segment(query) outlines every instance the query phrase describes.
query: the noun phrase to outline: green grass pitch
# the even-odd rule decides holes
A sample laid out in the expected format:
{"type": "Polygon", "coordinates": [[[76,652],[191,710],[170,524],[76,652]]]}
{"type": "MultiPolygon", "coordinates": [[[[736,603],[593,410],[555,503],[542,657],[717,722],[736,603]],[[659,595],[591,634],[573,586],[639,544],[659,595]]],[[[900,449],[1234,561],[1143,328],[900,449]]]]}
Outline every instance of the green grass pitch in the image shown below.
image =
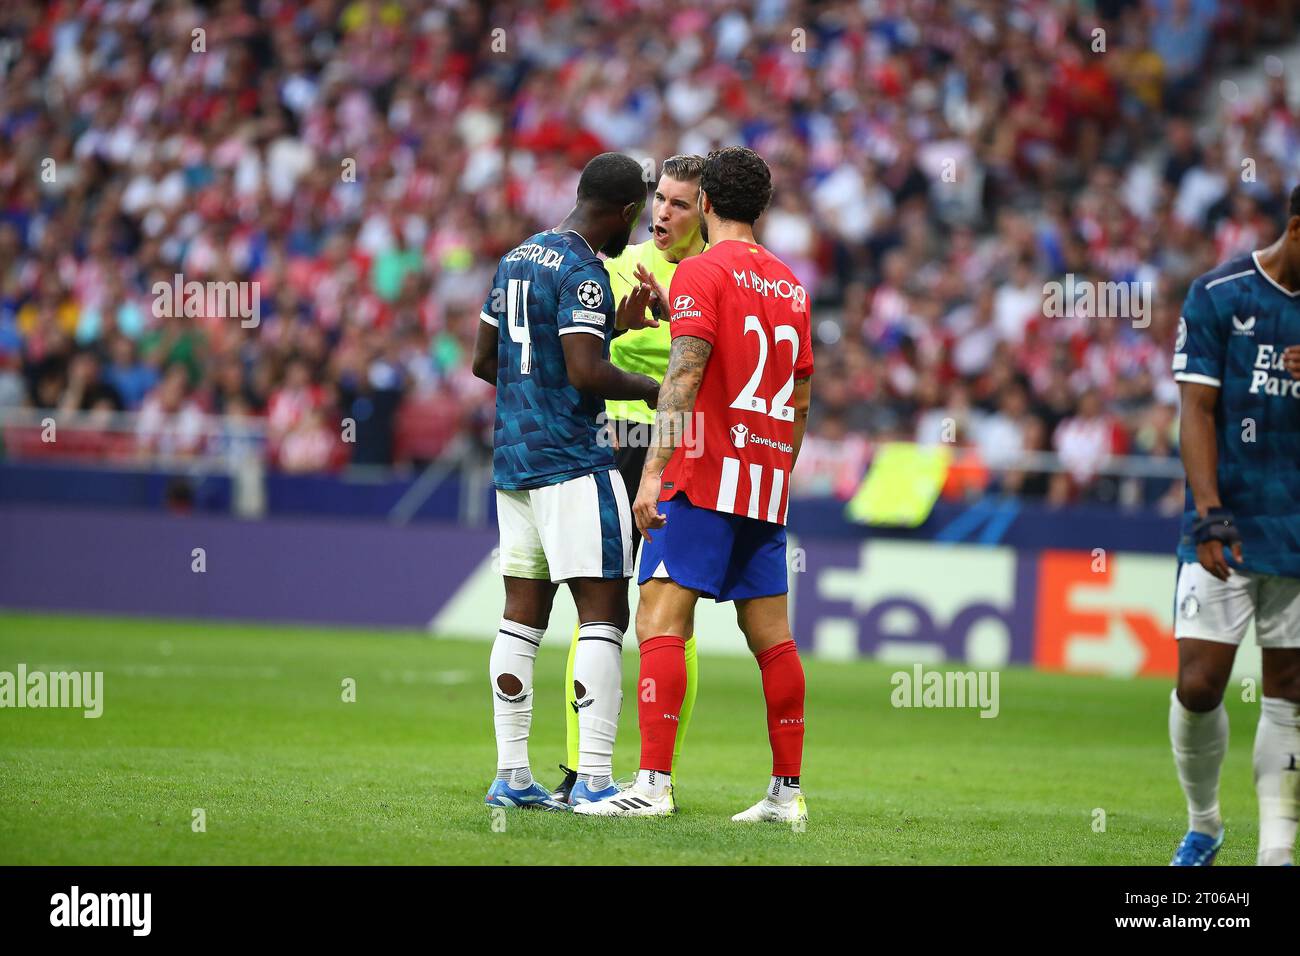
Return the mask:
{"type": "MultiPolygon", "coordinates": [[[[481,799],[495,767],[485,643],[432,639],[423,634],[5,613],[0,615],[0,669],[104,671],[104,714],[97,720],[69,710],[0,709],[0,864],[1166,864],[1186,822],[1165,733],[1169,682],[1050,675],[1014,668],[1001,673],[1001,715],[983,720],[976,711],[896,709],[890,703],[892,665],[805,661],[809,697],[804,782],[811,815],[806,830],[732,825],[727,817],[760,797],[770,768],[758,671],[751,659],[703,657],[697,709],[678,774],[679,814],[669,820],[599,820],[535,812],[510,812],[498,833],[481,799]],[[342,701],[344,678],[356,680],[356,702],[342,701]],[[206,833],[191,828],[196,807],[206,814],[206,833]],[[1105,832],[1093,829],[1097,809],[1105,811],[1105,832]]],[[[1224,769],[1222,800],[1229,830],[1220,864],[1254,863],[1256,827],[1250,758],[1257,706],[1229,699],[1234,738],[1224,769]]],[[[551,632],[540,653],[531,757],[540,780],[553,786],[563,751],[561,684],[568,636],[551,632]]],[[[625,658],[625,704],[615,770],[620,777],[633,773],[637,756],[633,656],[625,658]]]]}

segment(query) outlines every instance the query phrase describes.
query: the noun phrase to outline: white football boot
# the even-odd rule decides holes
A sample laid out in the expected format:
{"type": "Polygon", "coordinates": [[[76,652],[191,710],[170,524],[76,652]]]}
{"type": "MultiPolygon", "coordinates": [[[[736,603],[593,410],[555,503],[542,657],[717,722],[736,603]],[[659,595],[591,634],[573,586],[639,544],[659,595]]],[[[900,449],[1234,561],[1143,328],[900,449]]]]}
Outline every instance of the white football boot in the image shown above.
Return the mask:
{"type": "Polygon", "coordinates": [[[676,810],[671,783],[665,787],[660,795],[656,796],[650,791],[633,784],[631,787],[602,799],[574,806],[573,812],[580,815],[631,817],[669,816],[675,814],[676,810]]]}
{"type": "Polygon", "coordinates": [[[798,793],[793,799],[783,803],[775,802],[767,796],[748,809],[732,816],[731,821],[740,823],[771,822],[789,824],[806,823],[808,817],[804,795],[798,793]]]}

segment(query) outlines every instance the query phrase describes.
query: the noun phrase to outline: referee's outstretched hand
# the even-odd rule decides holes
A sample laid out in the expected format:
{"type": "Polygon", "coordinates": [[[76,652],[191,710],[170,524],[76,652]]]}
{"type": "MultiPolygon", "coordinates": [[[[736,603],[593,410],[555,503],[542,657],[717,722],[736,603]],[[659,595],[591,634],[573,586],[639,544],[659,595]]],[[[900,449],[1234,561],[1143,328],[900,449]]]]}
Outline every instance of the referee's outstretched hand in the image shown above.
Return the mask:
{"type": "Polygon", "coordinates": [[[671,311],[668,306],[668,296],[666,291],[658,280],[643,263],[638,263],[634,274],[639,282],[650,287],[652,291],[650,307],[656,318],[670,319],[671,311]]]}
{"type": "Polygon", "coordinates": [[[647,315],[647,308],[653,294],[653,289],[645,283],[641,283],[619,302],[616,312],[616,329],[624,331],[658,326],[658,320],[647,315]]]}

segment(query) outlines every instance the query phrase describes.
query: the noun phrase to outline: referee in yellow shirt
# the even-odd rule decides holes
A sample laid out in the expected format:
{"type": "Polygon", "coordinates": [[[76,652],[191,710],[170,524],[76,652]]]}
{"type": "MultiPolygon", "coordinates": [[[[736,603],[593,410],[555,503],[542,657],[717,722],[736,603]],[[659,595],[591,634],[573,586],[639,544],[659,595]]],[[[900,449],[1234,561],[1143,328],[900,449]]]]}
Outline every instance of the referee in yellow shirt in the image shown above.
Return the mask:
{"type": "MultiPolygon", "coordinates": [[[[652,202],[651,240],[628,245],[618,257],[605,260],[615,303],[619,302],[639,284],[638,267],[644,267],[667,295],[677,263],[704,250],[697,201],[704,157],[677,154],[664,162],[652,202]]],[[[639,487],[654,413],[644,401],[609,400],[606,409],[609,424],[619,442],[615,463],[630,494],[639,487]],[[640,439],[628,442],[623,438],[630,435],[640,439]]],[[[666,376],[671,344],[671,328],[666,320],[656,326],[625,332],[612,339],[609,360],[625,371],[643,373],[660,381],[666,376]]],[[[566,778],[553,793],[555,799],[566,803],[575,780],[579,757],[579,724],[573,676],[579,636],[575,630],[570,650],[566,678],[566,733],[568,766],[562,766],[566,778]]],[[[694,635],[686,641],[687,688],[679,720],[674,753],[675,766],[693,713],[697,687],[697,663],[696,642],[694,635]]],[[[633,543],[634,560],[641,538],[634,528],[633,543]]],[[[668,311],[664,303],[659,303],[663,319],[668,311]]]]}

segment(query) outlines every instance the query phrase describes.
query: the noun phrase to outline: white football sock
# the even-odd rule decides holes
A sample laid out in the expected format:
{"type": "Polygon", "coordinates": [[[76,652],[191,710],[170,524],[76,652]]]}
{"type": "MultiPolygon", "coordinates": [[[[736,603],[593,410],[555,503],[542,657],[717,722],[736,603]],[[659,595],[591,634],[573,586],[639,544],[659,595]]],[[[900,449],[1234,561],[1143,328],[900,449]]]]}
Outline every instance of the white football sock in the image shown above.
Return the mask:
{"type": "Polygon", "coordinates": [[[1220,768],[1228,747],[1229,733],[1228,716],[1222,702],[1213,710],[1201,713],[1188,710],[1178,701],[1176,690],[1171,695],[1169,730],[1178,775],[1188,803],[1189,829],[1217,837],[1222,825],[1218,796],[1220,768]]]}
{"type": "Polygon", "coordinates": [[[593,622],[580,624],[574,666],[574,699],[578,707],[579,739],[579,760],[577,771],[581,780],[597,789],[607,787],[612,776],[612,759],[622,698],[621,675],[623,632],[610,623],[593,622]]]}
{"type": "Polygon", "coordinates": [[[642,769],[638,771],[635,785],[638,789],[655,797],[661,796],[667,789],[671,782],[671,775],[662,771],[642,769]]]}
{"type": "Polygon", "coordinates": [[[800,792],[800,783],[798,777],[775,776],[771,776],[771,783],[768,790],[768,798],[775,803],[787,803],[793,800],[800,792]]]}
{"type": "Polygon", "coordinates": [[[511,785],[517,787],[531,784],[528,754],[528,742],[533,706],[533,682],[534,664],[545,629],[530,627],[502,618],[491,653],[489,666],[493,696],[494,721],[498,753],[498,771],[524,770],[524,774],[511,778],[511,785]],[[527,783],[518,783],[526,777],[527,783]]]}
{"type": "Polygon", "coordinates": [[[1300,808],[1300,704],[1280,698],[1262,697],[1261,702],[1261,715],[1254,746],[1254,774],[1259,806],[1259,846],[1257,864],[1262,865],[1281,865],[1292,863],[1297,830],[1297,818],[1300,808]]]}
{"type": "Polygon", "coordinates": [[[533,779],[529,766],[520,768],[498,770],[497,779],[507,781],[513,789],[523,789],[532,785],[533,779]]]}

